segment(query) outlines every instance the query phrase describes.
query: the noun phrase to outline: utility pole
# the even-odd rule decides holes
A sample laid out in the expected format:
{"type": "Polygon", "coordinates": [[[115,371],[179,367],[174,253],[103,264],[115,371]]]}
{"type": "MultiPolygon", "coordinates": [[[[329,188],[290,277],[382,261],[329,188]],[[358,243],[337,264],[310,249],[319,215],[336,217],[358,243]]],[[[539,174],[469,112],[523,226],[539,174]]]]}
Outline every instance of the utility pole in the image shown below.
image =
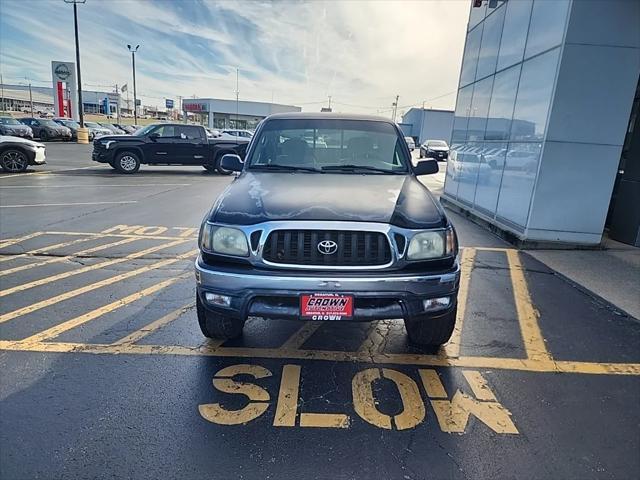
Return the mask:
{"type": "Polygon", "coordinates": [[[4,89],[4,85],[2,75],[0,72],[0,84],[2,100],[2,112],[6,111],[5,110],[5,102],[4,89]]]}
{"type": "Polygon", "coordinates": [[[115,92],[117,96],[116,98],[117,100],[116,107],[117,121],[119,125],[120,123],[120,93],[118,88],[118,84],[116,84],[115,87],[115,92]]]}
{"type": "Polygon", "coordinates": [[[239,70],[237,66],[236,71],[236,120],[235,124],[236,122],[235,128],[237,129],[240,127],[238,126],[239,118],[239,70]]]}
{"type": "Polygon", "coordinates": [[[331,101],[332,97],[330,94],[328,97],[328,106],[330,112],[331,110],[331,101]]]}
{"type": "Polygon", "coordinates": [[[136,79],[135,58],[135,54],[140,46],[139,44],[133,47],[129,43],[127,46],[132,55],[132,64],[133,76],[134,98],[134,124],[137,124],[137,100],[136,79]]]}
{"type": "Polygon", "coordinates": [[[67,3],[73,3],[74,21],[75,42],[76,52],[77,87],[78,89],[78,105],[80,125],[81,128],[84,128],[83,103],[82,96],[82,88],[81,71],[80,60],[79,39],[78,30],[77,7],[77,3],[85,3],[87,0],[63,0],[67,3]]]}
{"type": "Polygon", "coordinates": [[[392,105],[393,109],[392,117],[392,121],[395,122],[396,118],[397,108],[398,107],[399,95],[396,95],[395,101],[392,105]]]}
{"type": "Polygon", "coordinates": [[[29,90],[30,106],[31,117],[33,117],[34,116],[33,107],[32,91],[31,87],[31,83],[29,82],[28,86],[29,90]]]}

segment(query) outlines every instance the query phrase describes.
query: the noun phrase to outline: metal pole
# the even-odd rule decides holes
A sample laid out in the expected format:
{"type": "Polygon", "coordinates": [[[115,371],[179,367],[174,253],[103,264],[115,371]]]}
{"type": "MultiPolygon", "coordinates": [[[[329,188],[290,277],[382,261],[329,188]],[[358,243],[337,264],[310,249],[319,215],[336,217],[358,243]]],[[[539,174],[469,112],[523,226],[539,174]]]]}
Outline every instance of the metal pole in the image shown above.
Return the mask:
{"type": "Polygon", "coordinates": [[[238,68],[236,68],[236,123],[235,128],[237,129],[239,128],[238,124],[239,118],[239,93],[238,72],[238,68]]]}
{"type": "Polygon", "coordinates": [[[134,97],[134,124],[138,125],[137,124],[137,101],[136,80],[135,59],[135,51],[132,51],[132,61],[133,75],[134,97]]]}
{"type": "Polygon", "coordinates": [[[77,8],[77,3],[75,2],[73,3],[74,13],[74,22],[75,36],[76,56],[77,79],[78,97],[78,105],[80,125],[81,128],[84,128],[84,117],[83,110],[82,89],[81,72],[80,59],[79,38],[78,31],[77,8]]]}
{"type": "Polygon", "coordinates": [[[5,102],[4,89],[4,85],[3,81],[2,74],[0,74],[0,82],[2,101],[2,110],[4,113],[5,109],[5,102]]]}
{"type": "Polygon", "coordinates": [[[34,115],[33,110],[33,103],[32,96],[31,83],[28,84],[29,89],[30,107],[31,117],[35,116],[34,115]]]}
{"type": "Polygon", "coordinates": [[[120,123],[120,93],[118,88],[118,84],[116,84],[115,87],[115,92],[117,96],[116,98],[117,104],[116,102],[116,107],[117,121],[119,125],[120,123]]]}

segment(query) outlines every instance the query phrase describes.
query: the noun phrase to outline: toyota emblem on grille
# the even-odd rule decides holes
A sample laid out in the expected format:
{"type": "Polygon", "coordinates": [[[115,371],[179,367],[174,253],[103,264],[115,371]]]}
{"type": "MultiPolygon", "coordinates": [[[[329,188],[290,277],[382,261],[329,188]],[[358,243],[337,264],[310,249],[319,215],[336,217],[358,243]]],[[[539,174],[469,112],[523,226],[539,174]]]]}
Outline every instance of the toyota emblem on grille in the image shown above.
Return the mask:
{"type": "Polygon", "coordinates": [[[318,250],[321,254],[328,255],[334,254],[337,250],[338,246],[337,243],[331,240],[324,240],[320,242],[319,242],[317,246],[318,250]]]}

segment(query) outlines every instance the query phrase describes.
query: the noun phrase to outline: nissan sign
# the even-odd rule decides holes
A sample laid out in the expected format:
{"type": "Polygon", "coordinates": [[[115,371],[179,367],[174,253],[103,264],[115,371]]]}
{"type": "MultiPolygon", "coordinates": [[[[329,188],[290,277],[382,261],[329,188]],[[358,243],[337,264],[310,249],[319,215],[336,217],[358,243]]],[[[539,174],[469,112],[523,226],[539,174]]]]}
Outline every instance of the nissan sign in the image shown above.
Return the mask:
{"type": "Polygon", "coordinates": [[[62,63],[56,66],[54,72],[55,74],[60,80],[65,81],[71,76],[71,72],[66,64],[62,63]]]}

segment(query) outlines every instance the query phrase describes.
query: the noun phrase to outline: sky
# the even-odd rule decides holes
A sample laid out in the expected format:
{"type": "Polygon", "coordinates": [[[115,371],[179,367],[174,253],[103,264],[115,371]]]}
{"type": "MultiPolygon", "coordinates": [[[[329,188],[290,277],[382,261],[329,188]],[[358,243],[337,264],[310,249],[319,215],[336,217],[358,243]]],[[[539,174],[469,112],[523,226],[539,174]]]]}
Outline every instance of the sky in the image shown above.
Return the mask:
{"type": "MultiPolygon", "coordinates": [[[[131,57],[126,44],[141,44],[136,57],[136,78],[138,94],[145,105],[164,106],[164,98],[201,97],[235,99],[237,68],[239,99],[299,105],[306,111],[318,111],[331,98],[334,111],[390,115],[395,96],[399,95],[399,113],[413,106],[450,109],[454,107],[470,0],[367,1],[333,0],[290,1],[120,0],[87,0],[78,6],[79,30],[83,89],[110,90],[112,85],[128,84],[132,96],[131,57]]],[[[30,81],[35,85],[51,86],[51,61],[75,61],[72,6],[60,0],[0,0],[0,71],[6,85],[30,81]]]]}

